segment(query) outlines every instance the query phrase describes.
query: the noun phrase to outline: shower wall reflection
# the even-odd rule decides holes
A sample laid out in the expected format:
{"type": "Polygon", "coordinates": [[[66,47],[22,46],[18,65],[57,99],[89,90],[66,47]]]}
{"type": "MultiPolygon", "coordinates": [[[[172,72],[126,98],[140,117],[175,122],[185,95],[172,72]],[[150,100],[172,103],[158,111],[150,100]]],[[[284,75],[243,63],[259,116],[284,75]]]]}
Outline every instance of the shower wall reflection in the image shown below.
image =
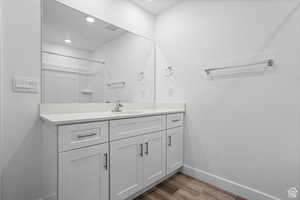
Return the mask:
{"type": "Polygon", "coordinates": [[[43,83],[42,92],[43,103],[79,103],[114,102],[119,100],[123,102],[152,102],[154,97],[154,43],[150,40],[132,33],[101,20],[92,17],[68,7],[53,0],[49,0],[44,2],[43,27],[42,76],[43,83]]]}

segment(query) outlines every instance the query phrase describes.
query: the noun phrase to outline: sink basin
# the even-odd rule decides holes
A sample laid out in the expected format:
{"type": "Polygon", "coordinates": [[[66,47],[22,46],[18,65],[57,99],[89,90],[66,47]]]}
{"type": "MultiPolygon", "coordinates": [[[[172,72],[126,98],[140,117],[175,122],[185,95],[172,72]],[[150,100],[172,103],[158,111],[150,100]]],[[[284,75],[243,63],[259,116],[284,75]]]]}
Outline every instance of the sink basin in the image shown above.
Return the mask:
{"type": "Polygon", "coordinates": [[[114,114],[138,114],[143,112],[139,110],[123,110],[125,111],[117,112],[111,112],[114,114]]]}

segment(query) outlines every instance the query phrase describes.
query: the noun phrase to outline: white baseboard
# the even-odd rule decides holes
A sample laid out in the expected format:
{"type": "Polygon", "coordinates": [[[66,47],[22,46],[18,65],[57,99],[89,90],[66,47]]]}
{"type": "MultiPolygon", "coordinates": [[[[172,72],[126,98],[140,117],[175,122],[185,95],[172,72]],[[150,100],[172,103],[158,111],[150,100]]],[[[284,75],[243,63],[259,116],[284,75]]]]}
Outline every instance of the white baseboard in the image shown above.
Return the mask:
{"type": "Polygon", "coordinates": [[[186,165],[185,164],[182,170],[183,173],[190,176],[194,178],[202,181],[215,186],[223,190],[228,192],[250,200],[281,200],[280,198],[264,193],[254,189],[237,183],[215,175],[209,173],[204,171],[197,168],[194,168],[190,166],[186,165]]]}

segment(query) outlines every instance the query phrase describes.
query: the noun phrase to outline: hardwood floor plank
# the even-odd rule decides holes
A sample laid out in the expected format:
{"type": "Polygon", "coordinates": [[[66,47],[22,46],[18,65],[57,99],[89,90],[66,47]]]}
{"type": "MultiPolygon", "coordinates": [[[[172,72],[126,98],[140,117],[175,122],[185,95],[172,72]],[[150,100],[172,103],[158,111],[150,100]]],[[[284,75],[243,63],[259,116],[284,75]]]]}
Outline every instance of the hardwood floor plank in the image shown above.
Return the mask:
{"type": "Polygon", "coordinates": [[[158,187],[156,189],[156,193],[157,191],[160,195],[164,196],[164,198],[169,199],[171,199],[169,198],[173,196],[169,196],[171,195],[158,187]]]}
{"type": "Polygon", "coordinates": [[[177,188],[173,185],[168,182],[169,183],[163,183],[157,186],[162,190],[163,190],[171,195],[175,193],[178,189],[179,188],[177,188]]]}
{"type": "Polygon", "coordinates": [[[156,191],[153,192],[149,194],[150,198],[151,196],[153,200],[168,200],[168,197],[167,197],[156,191]]]}
{"type": "Polygon", "coordinates": [[[246,199],[233,195],[220,189],[216,187],[195,179],[191,177],[185,175],[181,173],[179,173],[161,183],[149,191],[136,198],[135,200],[246,200],[246,199]]]}

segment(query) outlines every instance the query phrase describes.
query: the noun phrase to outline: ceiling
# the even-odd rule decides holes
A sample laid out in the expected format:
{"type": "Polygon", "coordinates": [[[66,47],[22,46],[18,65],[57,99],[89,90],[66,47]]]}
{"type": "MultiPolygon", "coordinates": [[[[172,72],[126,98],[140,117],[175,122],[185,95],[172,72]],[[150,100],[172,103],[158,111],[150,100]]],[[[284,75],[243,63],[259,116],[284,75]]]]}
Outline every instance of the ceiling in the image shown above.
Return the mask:
{"type": "Polygon", "coordinates": [[[87,15],[75,10],[60,3],[54,0],[47,0],[44,5],[43,14],[43,40],[46,42],[59,44],[64,45],[83,50],[93,51],[99,47],[103,44],[116,38],[125,33],[126,31],[120,28],[111,25],[101,20],[97,20],[93,23],[88,23],[86,20],[87,15]],[[63,41],[67,39],[73,40],[71,44],[67,44],[63,41]],[[118,28],[115,30],[110,30],[110,29],[118,28]]]}
{"type": "Polygon", "coordinates": [[[170,8],[176,4],[181,2],[185,0],[151,0],[153,1],[147,0],[131,0],[133,3],[144,9],[154,15],[156,15],[170,8]]]}

